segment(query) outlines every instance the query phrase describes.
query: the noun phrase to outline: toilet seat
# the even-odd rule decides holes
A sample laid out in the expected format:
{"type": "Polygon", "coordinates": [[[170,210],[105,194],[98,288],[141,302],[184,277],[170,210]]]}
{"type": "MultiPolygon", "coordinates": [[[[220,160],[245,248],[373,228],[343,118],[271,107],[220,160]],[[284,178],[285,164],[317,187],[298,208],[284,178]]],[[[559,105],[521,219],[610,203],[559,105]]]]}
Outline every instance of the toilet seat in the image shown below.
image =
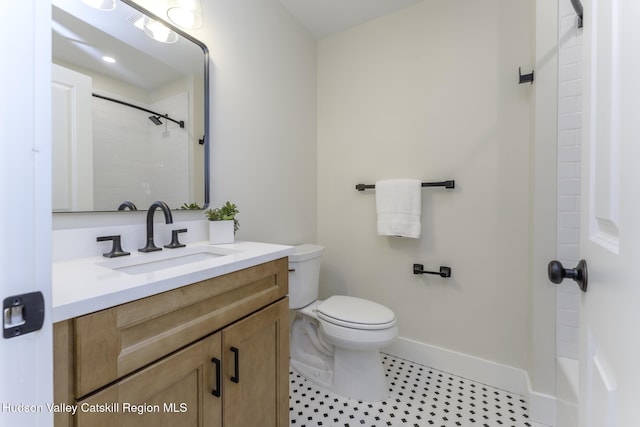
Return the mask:
{"type": "Polygon", "coordinates": [[[322,320],[338,326],[355,329],[366,330],[378,330],[387,329],[393,327],[396,323],[395,315],[391,310],[380,304],[365,299],[347,296],[332,296],[317,306],[316,311],[318,318],[322,320]]]}

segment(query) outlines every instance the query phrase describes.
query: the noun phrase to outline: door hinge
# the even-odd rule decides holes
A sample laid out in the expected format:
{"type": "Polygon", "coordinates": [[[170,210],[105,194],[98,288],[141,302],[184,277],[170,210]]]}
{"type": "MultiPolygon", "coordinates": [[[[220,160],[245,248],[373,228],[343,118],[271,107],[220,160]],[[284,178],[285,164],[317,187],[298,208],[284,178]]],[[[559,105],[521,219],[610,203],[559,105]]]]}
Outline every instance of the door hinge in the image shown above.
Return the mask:
{"type": "Polygon", "coordinates": [[[3,334],[5,339],[12,338],[36,331],[41,329],[44,322],[44,316],[45,312],[43,295],[40,291],[30,293],[12,296],[4,299],[3,306],[3,334]]]}

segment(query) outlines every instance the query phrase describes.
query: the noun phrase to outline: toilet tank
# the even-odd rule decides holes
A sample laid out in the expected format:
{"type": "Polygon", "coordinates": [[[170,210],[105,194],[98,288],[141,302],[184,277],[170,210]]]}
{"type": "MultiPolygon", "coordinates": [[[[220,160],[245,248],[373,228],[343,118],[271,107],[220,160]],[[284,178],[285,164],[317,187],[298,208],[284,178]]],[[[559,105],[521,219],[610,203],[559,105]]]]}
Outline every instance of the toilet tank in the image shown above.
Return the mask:
{"type": "Polygon", "coordinates": [[[324,249],[322,246],[311,244],[302,244],[294,248],[294,253],[289,256],[289,307],[295,309],[303,307],[315,301],[318,297],[319,277],[321,258],[324,249]]]}

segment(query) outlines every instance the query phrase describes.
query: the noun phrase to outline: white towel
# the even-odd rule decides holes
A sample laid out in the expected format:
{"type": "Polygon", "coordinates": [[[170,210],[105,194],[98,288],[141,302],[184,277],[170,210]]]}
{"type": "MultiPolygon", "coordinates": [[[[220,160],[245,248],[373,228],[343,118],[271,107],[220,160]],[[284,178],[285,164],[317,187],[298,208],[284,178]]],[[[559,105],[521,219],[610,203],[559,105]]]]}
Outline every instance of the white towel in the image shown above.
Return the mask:
{"type": "Polygon", "coordinates": [[[376,204],[377,214],[377,225],[378,235],[385,236],[395,236],[402,237],[419,238],[421,233],[421,180],[413,179],[394,179],[390,180],[382,180],[375,183],[376,204]]]}

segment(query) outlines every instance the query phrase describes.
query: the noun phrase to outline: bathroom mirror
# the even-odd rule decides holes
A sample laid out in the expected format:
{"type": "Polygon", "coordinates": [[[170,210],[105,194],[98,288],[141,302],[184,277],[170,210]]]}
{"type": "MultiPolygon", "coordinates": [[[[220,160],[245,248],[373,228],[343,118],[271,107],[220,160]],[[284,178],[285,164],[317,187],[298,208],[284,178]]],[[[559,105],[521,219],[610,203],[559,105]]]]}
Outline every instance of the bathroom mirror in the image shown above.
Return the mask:
{"type": "Polygon", "coordinates": [[[52,0],[52,72],[53,212],[79,212],[145,210],[154,200],[164,200],[172,209],[189,208],[205,208],[209,201],[209,100],[208,51],[205,45],[128,0],[116,0],[112,10],[99,10],[80,0],[52,0]],[[165,25],[153,28],[159,22],[165,25]]]}

